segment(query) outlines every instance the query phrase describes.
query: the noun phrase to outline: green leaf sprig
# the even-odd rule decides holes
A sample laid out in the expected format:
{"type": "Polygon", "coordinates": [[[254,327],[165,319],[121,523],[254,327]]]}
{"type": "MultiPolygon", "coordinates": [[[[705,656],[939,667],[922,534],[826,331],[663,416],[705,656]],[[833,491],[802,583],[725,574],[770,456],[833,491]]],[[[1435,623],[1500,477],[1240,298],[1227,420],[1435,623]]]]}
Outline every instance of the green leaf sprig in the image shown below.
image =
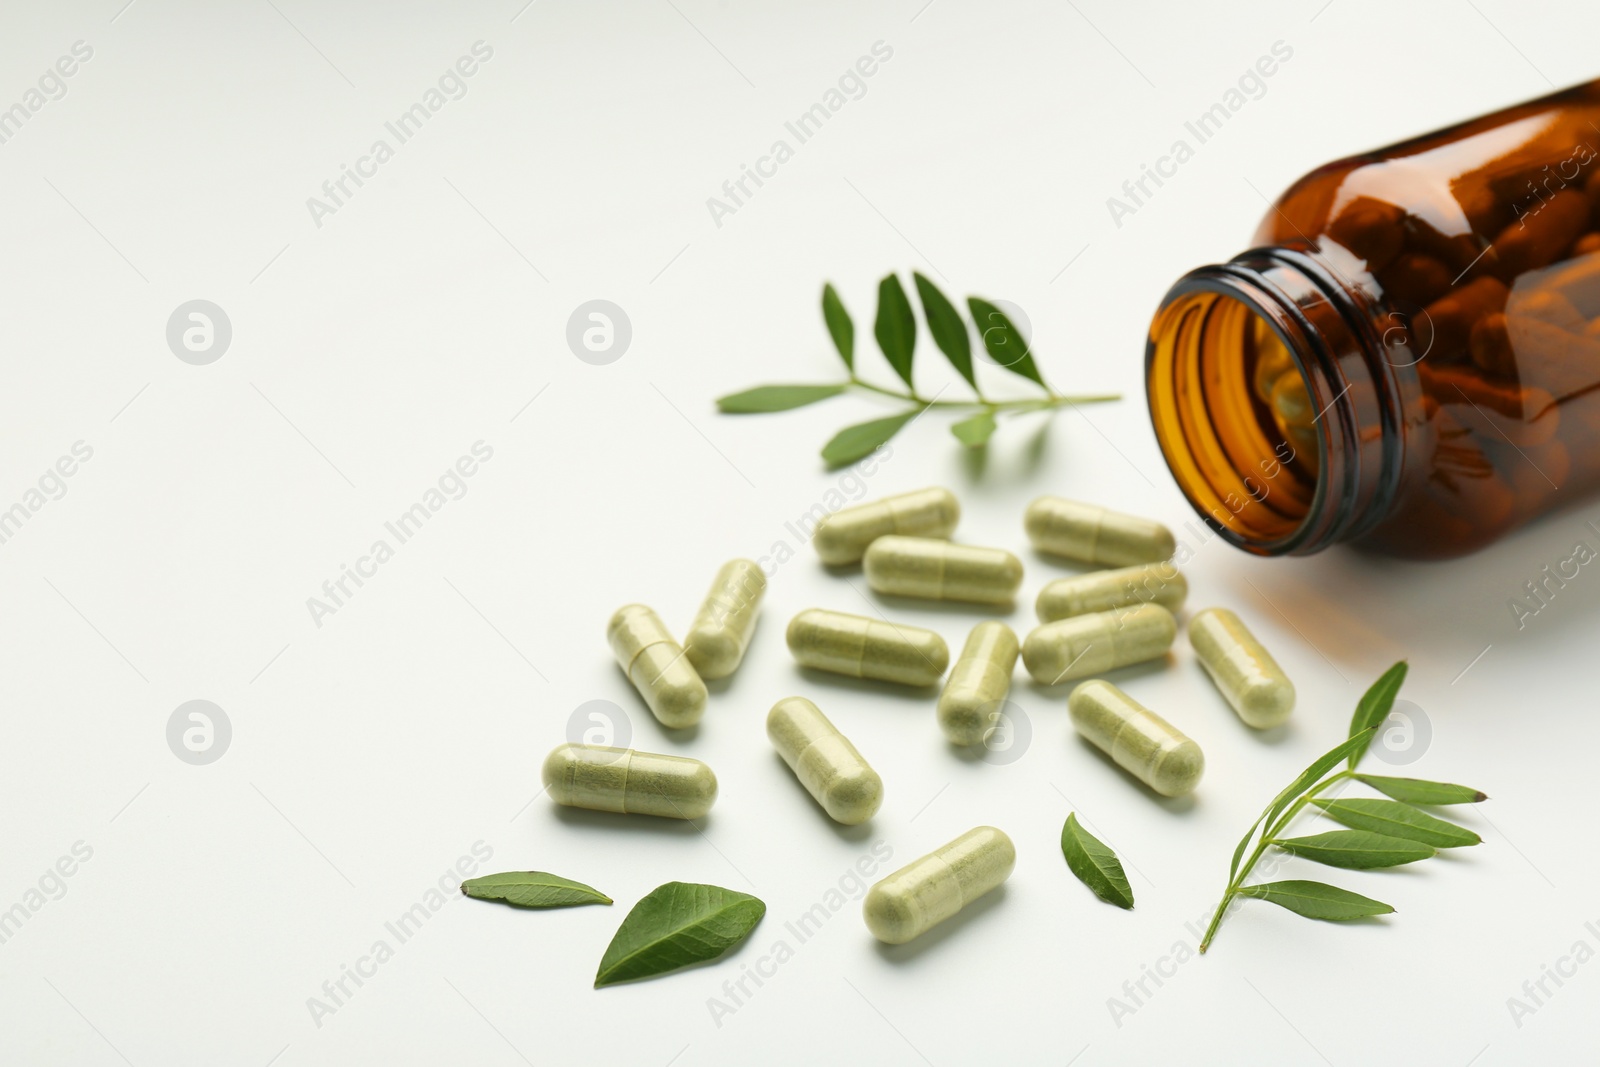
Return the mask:
{"type": "Polygon", "coordinates": [[[906,388],[888,388],[863,379],[855,362],[855,325],[831,283],[823,286],[822,317],[849,377],[834,383],[764,385],[720,397],[717,402],[720,411],[731,414],[771,413],[802,407],[856,389],[896,399],[909,405],[902,413],[845,427],[825,444],[820,454],[831,469],[865,458],[926,410],[945,409],[967,412],[966,417],[950,425],[953,436],[970,448],[983,448],[998,427],[998,417],[1120,399],[1120,394],[1062,396],[1043,379],[1025,338],[1001,309],[988,300],[969,296],[967,305],[985,351],[996,364],[1035,384],[1045,395],[1030,399],[994,401],[987,398],[978,383],[968,325],[945,295],[924,274],[912,273],[930,337],[975,396],[971,401],[928,398],[918,392],[912,375],[918,324],[912,305],[898,277],[891,273],[880,281],[873,333],[883,357],[906,388]]]}
{"type": "Polygon", "coordinates": [[[1352,718],[1348,739],[1320,757],[1277,796],[1242,838],[1232,857],[1228,885],[1198,949],[1205,953],[1230,905],[1237,896],[1269,901],[1304,917],[1329,921],[1345,921],[1393,913],[1391,905],[1326,883],[1299,879],[1249,885],[1244,882],[1269,846],[1330,866],[1358,870],[1382,869],[1431,858],[1441,849],[1470,846],[1482,842],[1478,834],[1412,806],[1418,804],[1437,806],[1485,801],[1482,791],[1448,783],[1360,774],[1354,770],[1390,711],[1408,669],[1403,660],[1384,673],[1363,695],[1352,718]],[[1284,837],[1288,825],[1310,804],[1349,829],[1298,837],[1284,837]],[[1391,799],[1322,797],[1332,786],[1346,781],[1361,782],[1391,799]],[[1342,762],[1346,769],[1333,771],[1342,762]]]}

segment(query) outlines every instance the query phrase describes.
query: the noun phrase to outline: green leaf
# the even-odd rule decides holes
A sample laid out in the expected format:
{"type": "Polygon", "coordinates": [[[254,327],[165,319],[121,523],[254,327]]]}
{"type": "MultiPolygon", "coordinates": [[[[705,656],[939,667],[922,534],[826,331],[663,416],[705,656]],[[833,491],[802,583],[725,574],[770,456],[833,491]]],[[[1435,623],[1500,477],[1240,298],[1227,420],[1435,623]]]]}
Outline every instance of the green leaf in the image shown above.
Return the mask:
{"type": "Polygon", "coordinates": [[[1445,805],[1481,802],[1489,798],[1481,791],[1464,786],[1403,777],[1392,777],[1358,774],[1353,777],[1394,799],[1414,804],[1445,805]]]}
{"type": "Polygon", "coordinates": [[[595,988],[669,973],[696,963],[717,959],[742,942],[761,920],[767,905],[754,896],[710,885],[670,882],[660,886],[638,902],[623,921],[604,953],[595,978],[595,988]]]}
{"type": "Polygon", "coordinates": [[[1392,867],[1432,857],[1438,853],[1435,848],[1412,841],[1360,830],[1338,830],[1304,837],[1272,840],[1274,845],[1296,855],[1327,865],[1349,869],[1371,869],[1392,867]]]}
{"type": "Polygon", "coordinates": [[[1257,829],[1264,823],[1271,827],[1272,823],[1285,808],[1314,785],[1330,770],[1345,758],[1351,751],[1362,750],[1371,742],[1372,730],[1351,737],[1317,759],[1291,783],[1282,790],[1249,830],[1236,848],[1230,867],[1230,881],[1236,873],[1243,854],[1257,829]]]}
{"type": "Polygon", "coordinates": [[[889,440],[924,409],[917,408],[901,414],[852,425],[838,432],[823,448],[821,454],[830,469],[852,463],[864,457],[889,440]]]}
{"type": "Polygon", "coordinates": [[[1061,835],[1061,847],[1070,871],[1102,900],[1126,909],[1132,909],[1134,904],[1133,893],[1119,860],[1111,849],[1081,826],[1074,813],[1069,813],[1061,835]]]}
{"type": "Polygon", "coordinates": [[[992,412],[985,410],[953,424],[951,428],[952,433],[964,444],[972,448],[984,447],[998,426],[992,412]]]}
{"type": "Polygon", "coordinates": [[[1324,883],[1305,880],[1282,881],[1242,886],[1238,891],[1239,895],[1266,900],[1308,918],[1330,921],[1345,921],[1392,913],[1396,910],[1388,904],[1324,883]]]}
{"type": "Polygon", "coordinates": [[[790,384],[761,386],[718,398],[716,402],[721,412],[740,414],[777,412],[805,406],[840,394],[849,387],[846,383],[833,384],[790,384]]]}
{"type": "Polygon", "coordinates": [[[912,367],[916,334],[916,321],[910,303],[896,275],[890,274],[880,281],[877,314],[874,331],[879,346],[891,366],[913,392],[912,367]]]}
{"type": "Polygon", "coordinates": [[[824,287],[822,298],[822,309],[826,325],[838,352],[846,366],[853,373],[853,353],[854,331],[853,321],[838,296],[832,285],[828,283],[824,287]]]}
{"type": "MultiPolygon", "coordinates": [[[[1408,668],[1406,661],[1402,660],[1393,665],[1369,688],[1358,703],[1351,722],[1350,736],[1377,727],[1387,718],[1399,690],[1406,676],[1408,668]]],[[[1363,748],[1349,755],[1349,767],[1353,770],[1367,749],[1363,748]]]]}
{"type": "Polygon", "coordinates": [[[968,305],[985,347],[992,360],[1001,366],[1044,387],[1044,382],[1029,350],[1028,342],[1004,313],[992,303],[976,297],[968,297],[968,305]]]}
{"type": "Polygon", "coordinates": [[[513,906],[527,908],[549,908],[613,903],[612,899],[587,885],[545,872],[526,871],[499,873],[466,880],[460,886],[462,892],[471,898],[502,901],[513,906]]]}
{"type": "Polygon", "coordinates": [[[1339,799],[1313,798],[1312,803],[1323,810],[1329,817],[1349,827],[1412,841],[1438,848],[1451,848],[1481,844],[1481,837],[1468,829],[1424,813],[1406,804],[1391,800],[1365,798],[1339,799]]]}
{"type": "Polygon", "coordinates": [[[970,341],[966,323],[955,308],[938,288],[920,272],[912,272],[929,330],[936,344],[952,365],[974,390],[978,389],[973,365],[970,341]]]}

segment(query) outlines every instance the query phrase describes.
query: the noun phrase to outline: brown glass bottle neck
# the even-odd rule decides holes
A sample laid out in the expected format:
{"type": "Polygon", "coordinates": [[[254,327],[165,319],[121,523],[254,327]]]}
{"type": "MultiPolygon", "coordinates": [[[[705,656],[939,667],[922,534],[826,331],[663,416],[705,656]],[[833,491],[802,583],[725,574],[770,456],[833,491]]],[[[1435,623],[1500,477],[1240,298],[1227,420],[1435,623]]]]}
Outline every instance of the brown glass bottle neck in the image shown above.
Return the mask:
{"type": "Polygon", "coordinates": [[[1184,276],[1169,291],[1152,325],[1147,360],[1147,387],[1152,419],[1168,462],[1188,498],[1211,527],[1237,547],[1262,555],[1308,554],[1360,536],[1381,521],[1394,501],[1404,463],[1401,386],[1411,359],[1405,321],[1387,315],[1369,292],[1313,252],[1280,246],[1248,250],[1227,263],[1201,267],[1184,276]],[[1246,362],[1246,321],[1264,323],[1287,351],[1305,384],[1318,451],[1314,486],[1301,485],[1280,461],[1293,451],[1283,439],[1273,440],[1270,419],[1241,432],[1236,424],[1261,410],[1249,397],[1232,395],[1250,387],[1239,367],[1246,362]]]}

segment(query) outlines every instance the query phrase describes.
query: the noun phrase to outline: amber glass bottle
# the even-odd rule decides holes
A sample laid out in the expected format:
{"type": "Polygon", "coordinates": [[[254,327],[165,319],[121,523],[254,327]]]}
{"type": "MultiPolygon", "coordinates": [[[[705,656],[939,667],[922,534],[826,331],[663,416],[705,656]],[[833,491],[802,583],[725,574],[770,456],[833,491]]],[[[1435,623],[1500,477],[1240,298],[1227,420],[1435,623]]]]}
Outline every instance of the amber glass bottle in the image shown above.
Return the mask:
{"type": "Polygon", "coordinates": [[[1150,412],[1165,458],[1190,502],[1226,540],[1258,555],[1307,554],[1344,541],[1403,557],[1442,558],[1474,551],[1531,518],[1600,486],[1600,87],[1599,80],[1395,145],[1325,165],[1299,180],[1271,206],[1247,253],[1185,274],[1167,293],[1150,327],[1146,372],[1150,412]]]}

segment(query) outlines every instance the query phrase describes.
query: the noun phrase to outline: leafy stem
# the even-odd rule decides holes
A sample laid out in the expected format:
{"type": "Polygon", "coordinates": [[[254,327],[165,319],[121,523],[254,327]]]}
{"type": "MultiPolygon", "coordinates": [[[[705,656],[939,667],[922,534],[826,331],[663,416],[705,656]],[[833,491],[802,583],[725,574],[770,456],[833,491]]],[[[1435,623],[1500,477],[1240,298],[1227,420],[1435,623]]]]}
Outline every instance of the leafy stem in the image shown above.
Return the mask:
{"type": "Polygon", "coordinates": [[[1309,919],[1346,921],[1393,913],[1391,905],[1327,883],[1297,879],[1266,883],[1247,881],[1269,846],[1328,866],[1356,870],[1376,870],[1432,858],[1439,849],[1481,844],[1481,838],[1471,831],[1430,814],[1413,805],[1435,806],[1479,802],[1487,798],[1481,791],[1454,784],[1361,774],[1355,769],[1388,719],[1408,668],[1403,660],[1384,673],[1363,695],[1352,717],[1347,739],[1317,759],[1275,797],[1236,846],[1225,891],[1201,940],[1198,951],[1206,952],[1230,906],[1240,897],[1263,899],[1309,919]],[[1286,830],[1310,803],[1346,829],[1296,838],[1285,837],[1286,830]],[[1374,789],[1386,798],[1324,798],[1330,787],[1352,780],[1374,789]]]}
{"type": "Polygon", "coordinates": [[[1120,394],[1062,395],[1051,389],[1046,399],[1034,398],[1000,401],[991,401],[980,394],[976,400],[942,400],[924,397],[914,391],[904,391],[880,386],[852,374],[846,385],[884,396],[905,401],[921,408],[960,410],[982,410],[994,413],[1007,412],[1017,414],[1041,410],[1047,410],[1079,404],[1111,401],[1121,399],[1120,394]]]}
{"type": "Polygon", "coordinates": [[[998,305],[973,295],[966,299],[972,325],[925,275],[912,273],[925,324],[936,347],[973,392],[972,400],[943,400],[924,396],[915,386],[913,371],[919,324],[909,296],[895,273],[885,276],[878,285],[878,304],[872,332],[886,363],[906,386],[902,391],[866,381],[856,370],[854,322],[831,284],[823,286],[822,315],[835,348],[850,376],[842,382],[761,385],[717,398],[718,409],[727,414],[758,414],[785,411],[813,404],[855,389],[902,401],[910,407],[898,413],[845,427],[824,445],[821,455],[830,468],[857,462],[880,447],[921,414],[932,409],[966,412],[966,417],[949,426],[953,435],[969,448],[984,448],[998,426],[997,417],[1121,399],[1120,394],[1062,395],[1044,380],[1024,335],[998,305]],[[975,327],[984,352],[993,364],[1034,384],[1045,395],[1028,399],[992,401],[979,385],[970,333],[975,327]]]}
{"type": "Polygon", "coordinates": [[[1227,909],[1236,897],[1246,878],[1253,870],[1256,863],[1270,846],[1277,844],[1277,840],[1290,823],[1316,795],[1343,779],[1354,777],[1353,770],[1342,770],[1324,779],[1310,789],[1286,809],[1282,816],[1262,833],[1260,841],[1241,866],[1236,876],[1231,879],[1198,948],[1202,954],[1206,951],[1218,928],[1227,909]]]}

